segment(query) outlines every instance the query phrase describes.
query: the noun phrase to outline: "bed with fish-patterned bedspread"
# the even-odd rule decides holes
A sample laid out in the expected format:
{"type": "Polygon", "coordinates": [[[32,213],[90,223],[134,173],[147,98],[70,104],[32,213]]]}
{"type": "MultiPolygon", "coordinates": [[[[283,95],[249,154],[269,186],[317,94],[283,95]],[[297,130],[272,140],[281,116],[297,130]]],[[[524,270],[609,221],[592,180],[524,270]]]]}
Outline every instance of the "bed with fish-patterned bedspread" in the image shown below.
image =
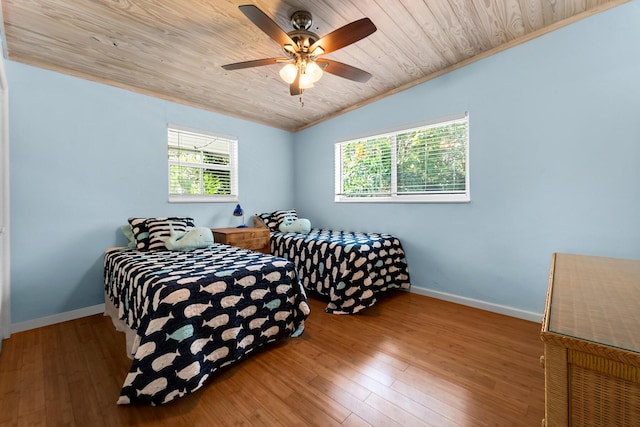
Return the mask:
{"type": "Polygon", "coordinates": [[[143,251],[119,248],[106,250],[104,260],[105,302],[115,307],[118,318],[137,334],[137,343],[131,367],[122,387],[118,404],[161,404],[200,388],[210,375],[222,367],[238,361],[259,347],[278,339],[301,334],[309,311],[306,294],[299,281],[294,265],[287,260],[222,244],[215,244],[210,247],[185,251],[143,251]]]}
{"type": "Polygon", "coordinates": [[[271,254],[291,260],[295,265],[304,288],[328,298],[329,302],[325,310],[330,313],[339,314],[353,314],[376,303],[376,294],[393,288],[408,290],[410,286],[408,267],[401,243],[396,237],[388,234],[349,232],[318,229],[312,229],[308,234],[276,232],[271,232],[271,254]]]}

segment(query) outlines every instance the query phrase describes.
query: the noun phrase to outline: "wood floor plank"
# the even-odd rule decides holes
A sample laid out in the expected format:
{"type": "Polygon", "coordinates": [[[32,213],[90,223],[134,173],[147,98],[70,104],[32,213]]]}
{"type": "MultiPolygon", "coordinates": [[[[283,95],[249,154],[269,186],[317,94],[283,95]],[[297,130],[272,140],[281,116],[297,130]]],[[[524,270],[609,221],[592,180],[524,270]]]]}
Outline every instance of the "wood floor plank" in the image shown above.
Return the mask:
{"type": "Polygon", "coordinates": [[[31,427],[48,426],[45,412],[42,408],[41,410],[39,410],[23,414],[20,415],[18,420],[17,427],[27,426],[31,427]]]}
{"type": "Polygon", "coordinates": [[[0,425],[5,425],[9,426],[18,424],[18,414],[19,404],[21,396],[20,391],[20,384],[21,366],[23,354],[23,344],[27,334],[18,335],[15,339],[8,340],[3,343],[3,350],[0,354],[0,425]]]}
{"type": "MultiPolygon", "coordinates": [[[[305,399],[309,402],[309,406],[318,407],[323,413],[325,419],[327,415],[333,420],[340,422],[344,421],[350,413],[344,406],[321,391],[313,387],[309,387],[309,383],[313,380],[304,375],[293,375],[289,377],[289,385],[294,389],[286,401],[295,401],[305,399]]],[[[280,371],[276,367],[276,363],[268,363],[268,359],[265,358],[261,366],[264,371],[276,377],[280,375],[280,371]]],[[[306,414],[313,414],[313,412],[307,409],[306,414]]],[[[312,416],[310,423],[318,417],[312,416]]]]}
{"type": "Polygon", "coordinates": [[[288,426],[302,426],[306,424],[303,418],[297,414],[295,408],[289,404],[289,397],[296,392],[287,385],[284,389],[281,385],[287,380],[288,376],[278,375],[278,377],[271,375],[266,376],[271,378],[271,381],[266,381],[260,380],[265,378],[265,373],[261,367],[258,358],[243,361],[241,366],[234,368],[234,372],[229,376],[228,381],[236,390],[247,392],[252,395],[252,399],[244,402],[251,408],[257,408],[261,410],[261,414],[266,413],[273,422],[288,426]],[[247,388],[247,384],[253,385],[247,388]],[[282,376],[282,381],[278,378],[282,376]],[[282,391],[286,389],[286,394],[282,391]],[[275,400],[274,396],[279,396],[275,400]]]}
{"type": "Polygon", "coordinates": [[[342,421],[347,418],[335,420],[336,412],[333,408],[328,411],[321,406],[317,401],[308,398],[301,393],[293,393],[287,400],[296,408],[296,412],[303,418],[308,426],[318,426],[316,427],[331,426],[336,427],[340,426],[342,421]]]}
{"type": "MultiPolygon", "coordinates": [[[[21,397],[20,392],[8,392],[0,394],[0,425],[6,425],[8,426],[17,425],[19,417],[18,410],[21,397]]],[[[15,383],[19,383],[19,375],[17,375],[13,378],[6,376],[0,376],[1,380],[15,381],[15,383]]]]}
{"type": "Polygon", "coordinates": [[[29,419],[30,414],[43,412],[45,409],[44,386],[42,379],[44,374],[43,359],[44,353],[41,340],[42,334],[42,330],[38,330],[27,337],[23,347],[23,353],[20,368],[20,374],[19,383],[21,396],[26,395],[30,397],[28,400],[20,399],[18,413],[21,419],[29,419]]]}
{"type": "Polygon", "coordinates": [[[311,313],[303,335],[264,347],[240,362],[214,373],[199,391],[159,407],[116,405],[121,386],[132,362],[124,352],[124,336],[115,330],[109,317],[98,315],[15,334],[3,343],[3,351],[0,355],[0,425],[137,426],[291,426],[326,425],[355,427],[417,425],[452,426],[523,426],[539,425],[544,413],[544,377],[538,361],[542,351],[538,324],[405,292],[391,292],[380,297],[376,305],[356,315],[342,316],[324,313],[325,302],[310,297],[311,313]]]}
{"type": "Polygon", "coordinates": [[[356,415],[357,414],[352,413],[345,421],[342,425],[345,427],[371,427],[371,424],[368,423],[361,418],[356,415]]]}
{"type": "Polygon", "coordinates": [[[433,373],[411,367],[400,380],[431,396],[433,396],[447,404],[463,411],[475,418],[484,422],[510,419],[519,420],[513,425],[527,425],[521,423],[522,415],[521,411],[514,411],[509,408],[514,404],[509,400],[502,401],[504,407],[495,403],[491,389],[481,389],[469,387],[454,377],[444,376],[440,373],[433,373]]]}
{"type": "MultiPolygon", "coordinates": [[[[429,423],[426,418],[420,418],[416,416],[411,412],[405,410],[405,409],[384,397],[380,396],[376,393],[373,393],[367,398],[366,403],[374,407],[401,425],[406,426],[435,426],[436,424],[429,423]]],[[[453,425],[449,422],[445,422],[445,418],[439,417],[437,426],[447,427],[453,425]]]]}
{"type": "MultiPolygon", "coordinates": [[[[384,405],[393,405],[383,412],[387,413],[396,412],[401,415],[409,414],[428,425],[435,425],[439,427],[454,426],[459,425],[441,412],[437,412],[422,404],[419,400],[415,400],[391,388],[381,389],[379,393],[374,393],[367,399],[367,403],[380,408],[384,405]]],[[[402,423],[402,418],[396,420],[402,423]]],[[[412,422],[404,424],[414,424],[412,422]]]]}
{"type": "MultiPolygon", "coordinates": [[[[64,426],[73,425],[74,420],[70,397],[69,385],[65,373],[66,371],[63,359],[58,357],[44,357],[44,380],[45,412],[48,425],[60,425],[64,426]]],[[[43,345],[52,355],[60,352],[58,332],[58,328],[51,326],[43,329],[42,339],[43,345]]]]}
{"type": "Polygon", "coordinates": [[[433,419],[444,418],[443,422],[453,421],[455,425],[461,426],[472,425],[478,427],[482,427],[491,425],[486,423],[481,419],[470,414],[466,406],[454,405],[438,398],[438,393],[433,390],[426,392],[418,388],[413,387],[403,381],[397,380],[391,388],[395,391],[416,402],[427,409],[429,414],[434,414],[433,419]]]}
{"type": "MultiPolygon", "coordinates": [[[[318,385],[318,390],[329,396],[338,394],[344,395],[346,393],[355,398],[364,401],[371,393],[370,389],[361,385],[356,381],[343,373],[346,371],[351,372],[353,368],[352,364],[347,364],[335,357],[334,352],[338,344],[334,342],[331,348],[331,354],[322,351],[313,344],[309,346],[313,357],[309,358],[305,352],[299,351],[294,354],[290,352],[287,361],[287,367],[295,374],[302,372],[302,375],[312,373],[315,375],[308,382],[311,386],[318,385]],[[311,365],[314,369],[308,369],[311,365]]],[[[338,398],[338,402],[343,401],[338,398]]]]}

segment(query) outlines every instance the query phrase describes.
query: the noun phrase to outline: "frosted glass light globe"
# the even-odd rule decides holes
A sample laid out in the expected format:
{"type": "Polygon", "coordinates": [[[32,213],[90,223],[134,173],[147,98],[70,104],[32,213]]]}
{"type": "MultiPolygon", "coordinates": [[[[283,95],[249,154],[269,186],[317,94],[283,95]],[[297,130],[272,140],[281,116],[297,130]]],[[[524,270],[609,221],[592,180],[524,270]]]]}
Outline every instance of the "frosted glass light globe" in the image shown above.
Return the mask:
{"type": "Polygon", "coordinates": [[[294,82],[296,77],[298,73],[298,69],[297,68],[294,64],[290,63],[289,63],[282,68],[279,73],[281,78],[287,83],[290,84],[294,82]]]}

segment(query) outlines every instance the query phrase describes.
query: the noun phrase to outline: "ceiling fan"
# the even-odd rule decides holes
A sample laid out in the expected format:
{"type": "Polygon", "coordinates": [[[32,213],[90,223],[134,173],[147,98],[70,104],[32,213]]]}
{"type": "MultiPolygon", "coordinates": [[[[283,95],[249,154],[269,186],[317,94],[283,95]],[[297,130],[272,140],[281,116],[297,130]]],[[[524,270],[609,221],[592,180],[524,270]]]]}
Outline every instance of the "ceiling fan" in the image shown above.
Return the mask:
{"type": "Polygon", "coordinates": [[[278,57],[261,59],[229,64],[221,66],[226,70],[234,70],[281,63],[287,64],[280,70],[280,77],[290,85],[290,92],[292,96],[301,95],[305,89],[312,87],[321,77],[324,71],[351,80],[364,83],[370,79],[372,75],[360,69],[337,61],[321,58],[320,56],[340,49],[358,41],[375,32],[377,28],[369,18],[363,18],[346,25],[322,37],[310,31],[312,24],[312,18],[311,13],[304,11],[296,11],[291,16],[291,24],[295,30],[286,32],[278,26],[275,22],[256,6],[252,5],[242,5],[238,7],[244,15],[282,47],[285,57],[278,57]]]}

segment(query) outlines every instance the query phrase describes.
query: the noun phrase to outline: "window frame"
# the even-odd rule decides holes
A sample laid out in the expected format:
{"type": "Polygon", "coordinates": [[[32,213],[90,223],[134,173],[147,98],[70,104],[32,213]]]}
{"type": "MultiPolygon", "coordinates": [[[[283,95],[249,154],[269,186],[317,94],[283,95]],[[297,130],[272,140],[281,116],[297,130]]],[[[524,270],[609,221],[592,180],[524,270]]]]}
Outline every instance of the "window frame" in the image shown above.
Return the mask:
{"type": "MultiPolygon", "coordinates": [[[[203,202],[207,203],[228,202],[239,202],[238,170],[239,169],[238,154],[238,138],[234,136],[224,135],[206,131],[168,124],[167,129],[167,183],[168,201],[171,203],[180,203],[203,202]],[[229,165],[222,166],[218,168],[204,167],[200,167],[201,170],[209,169],[228,170],[230,173],[230,194],[171,194],[171,167],[180,165],[180,161],[172,161],[169,156],[169,150],[176,145],[171,145],[169,135],[171,131],[195,134],[195,135],[222,139],[229,143],[229,165]]],[[[198,163],[190,164],[193,167],[198,168],[198,163]]]]}
{"type": "Polygon", "coordinates": [[[446,117],[427,121],[411,125],[399,127],[379,133],[371,134],[339,141],[334,144],[334,202],[340,203],[470,203],[470,184],[469,133],[469,114],[466,112],[446,117]],[[465,191],[458,193],[434,192],[423,192],[416,194],[405,194],[397,192],[397,154],[395,142],[395,136],[425,128],[445,125],[450,122],[458,122],[464,120],[466,123],[465,166],[465,191]],[[380,138],[393,136],[391,150],[391,194],[383,196],[370,196],[366,197],[350,196],[343,195],[343,176],[342,147],[346,144],[366,140],[380,138]]]}

